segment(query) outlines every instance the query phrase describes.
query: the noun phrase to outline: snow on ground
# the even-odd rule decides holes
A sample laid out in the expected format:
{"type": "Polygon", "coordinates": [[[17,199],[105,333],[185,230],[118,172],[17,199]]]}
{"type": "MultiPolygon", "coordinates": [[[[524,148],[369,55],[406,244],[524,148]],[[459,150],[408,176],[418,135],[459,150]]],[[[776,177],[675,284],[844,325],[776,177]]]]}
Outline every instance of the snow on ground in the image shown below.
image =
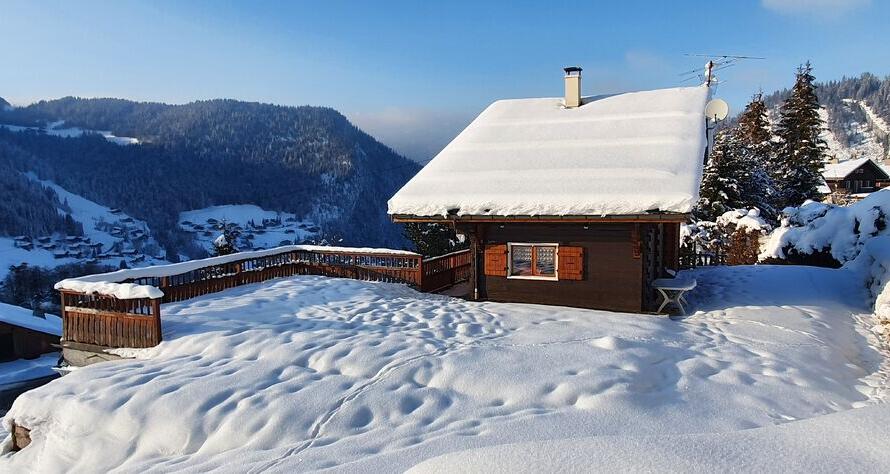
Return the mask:
{"type": "MultiPolygon", "coordinates": [[[[109,252],[117,244],[125,250],[131,245],[124,243],[123,234],[113,235],[117,227],[120,232],[129,233],[129,240],[142,240],[142,248],[158,247],[145,222],[133,218],[119,211],[114,212],[109,208],[70,192],[51,181],[39,179],[34,173],[24,173],[28,178],[54,191],[63,203],[67,200],[73,220],[83,224],[84,236],[90,238],[92,243],[102,243],[103,252],[109,252]]],[[[51,267],[88,260],[89,256],[78,258],[74,256],[58,258],[52,252],[66,249],[65,236],[58,234],[53,237],[54,250],[46,250],[38,247],[28,250],[16,247],[14,238],[0,237],[0,280],[6,276],[10,266],[25,263],[32,266],[51,267]]],[[[149,254],[140,262],[133,261],[138,254],[129,257],[118,254],[98,259],[100,264],[118,267],[121,261],[126,261],[130,267],[163,264],[168,262],[149,254]]],[[[67,210],[59,209],[59,214],[67,214],[67,210]]]]}
{"type": "Polygon", "coordinates": [[[9,266],[19,265],[24,262],[32,266],[54,267],[62,264],[75,262],[79,260],[75,258],[68,258],[56,259],[51,251],[36,248],[29,251],[15,246],[14,238],[0,237],[0,281],[5,278],[9,271],[9,266]]]}
{"type": "MultiPolygon", "coordinates": [[[[885,152],[874,131],[868,123],[850,122],[848,131],[853,138],[849,146],[842,144],[831,130],[825,128],[821,135],[828,147],[828,155],[833,156],[840,162],[861,158],[869,158],[880,164],[884,159],[885,152]]],[[[866,114],[874,114],[862,101],[855,101],[851,99],[844,99],[845,106],[850,107],[854,105],[862,107],[866,114]]],[[[824,107],[819,109],[820,118],[827,123],[828,119],[828,112],[824,107]]],[[[874,116],[872,120],[876,118],[882,122],[874,122],[878,128],[883,121],[880,117],[874,116]]]]}
{"type": "Polygon", "coordinates": [[[62,319],[56,315],[46,314],[42,317],[34,316],[32,310],[4,303],[0,303],[0,321],[48,334],[62,336],[62,319]]]}
{"type": "MultiPolygon", "coordinates": [[[[91,238],[93,242],[101,243],[107,248],[121,240],[107,232],[97,228],[97,224],[105,223],[109,225],[127,219],[132,220],[127,227],[142,230],[148,234],[148,225],[143,221],[131,217],[120,211],[112,212],[112,209],[70,192],[50,180],[42,180],[31,172],[25,174],[32,180],[39,183],[45,187],[53,190],[58,196],[60,202],[67,202],[70,209],[70,214],[74,220],[83,224],[84,236],[91,238]]],[[[154,239],[149,238],[148,243],[158,245],[154,239]]],[[[60,209],[61,214],[68,213],[60,209]]]]}
{"type": "Polygon", "coordinates": [[[0,363],[0,391],[10,386],[27,381],[47,377],[55,376],[56,374],[52,369],[58,362],[60,354],[56,352],[44,354],[37,358],[32,360],[20,359],[8,362],[0,363]]]}
{"type": "Polygon", "coordinates": [[[885,443],[890,435],[890,410],[882,405],[832,414],[792,423],[725,433],[717,433],[628,437],[605,436],[502,445],[451,453],[426,461],[411,469],[411,473],[438,472],[571,472],[588,470],[603,472],[775,472],[786,468],[793,472],[884,472],[890,463],[890,452],[885,443]]]}
{"type": "Polygon", "coordinates": [[[58,121],[49,124],[45,127],[28,127],[4,124],[0,124],[0,127],[7,129],[14,132],[31,131],[46,133],[46,134],[65,138],[79,137],[85,134],[100,134],[108,141],[120,145],[130,145],[139,144],[140,142],[137,138],[116,136],[109,131],[87,130],[75,127],[63,128],[64,121],[58,121]]]}
{"type": "Polygon", "coordinates": [[[223,222],[238,226],[238,248],[244,249],[247,244],[253,248],[268,248],[289,244],[299,244],[316,235],[319,229],[313,222],[299,219],[296,215],[290,213],[265,210],[257,205],[244,204],[240,205],[224,205],[183,212],[179,216],[180,229],[193,234],[194,240],[208,250],[213,249],[213,242],[220,234],[215,221],[223,222]],[[249,245],[247,240],[249,235],[249,245]]]}
{"type": "MultiPolygon", "coordinates": [[[[461,465],[434,459],[422,467],[433,469],[536,470],[551,461],[572,472],[604,467],[692,470],[696,462],[723,468],[745,466],[751,451],[770,458],[756,466],[776,471],[796,466],[801,455],[811,464],[827,467],[850,453],[872,457],[842,460],[857,470],[888,470],[888,454],[869,451],[887,431],[888,407],[875,403],[885,399],[888,371],[875,337],[868,331],[867,296],[860,279],[847,270],[786,266],[703,268],[693,273],[700,283],[690,299],[697,312],[681,319],[533,305],[470,302],[416,292],[405,286],[308,276],[274,280],[164,306],[164,342],[156,348],[128,351],[138,359],[90,366],[20,396],[6,418],[32,428],[32,446],[0,459],[0,470],[54,472],[210,470],[292,472],[332,467],[355,472],[400,471],[437,456],[487,447],[511,455],[525,450],[509,443],[531,443],[523,461],[461,465]]],[[[469,451],[469,459],[477,459],[487,451],[469,451]]]]}

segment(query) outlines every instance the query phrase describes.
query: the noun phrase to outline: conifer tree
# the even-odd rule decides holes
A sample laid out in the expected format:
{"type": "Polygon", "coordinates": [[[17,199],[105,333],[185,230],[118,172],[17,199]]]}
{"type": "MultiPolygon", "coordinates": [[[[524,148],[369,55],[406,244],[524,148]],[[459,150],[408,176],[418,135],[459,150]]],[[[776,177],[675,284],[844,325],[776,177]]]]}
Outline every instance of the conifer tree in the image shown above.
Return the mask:
{"type": "Polygon", "coordinates": [[[236,246],[237,235],[234,234],[233,226],[229,225],[224,221],[219,224],[218,228],[222,233],[213,242],[213,256],[217,256],[228,255],[239,251],[236,246]]]}
{"type": "Polygon", "coordinates": [[[459,241],[453,229],[445,225],[434,223],[406,223],[404,229],[404,236],[414,243],[416,252],[421,254],[426,257],[433,257],[442,255],[462,249],[467,247],[467,243],[459,241]]]}
{"type": "Polygon", "coordinates": [[[777,134],[780,139],[778,146],[776,165],[771,171],[778,193],[780,209],[787,206],[797,206],[807,199],[815,199],[819,197],[818,186],[822,183],[821,171],[823,167],[827,146],[820,136],[824,123],[819,115],[819,104],[811,66],[808,62],[798,69],[795,84],[790,95],[781,106],[777,134]]]}
{"type": "Polygon", "coordinates": [[[703,220],[712,220],[729,210],[741,207],[743,184],[745,177],[744,163],[740,159],[741,155],[739,141],[732,129],[724,129],[717,132],[704,173],[701,186],[700,199],[695,211],[696,217],[703,220]]]}
{"type": "Polygon", "coordinates": [[[776,215],[772,204],[775,200],[775,191],[771,176],[767,170],[775,166],[776,153],[772,140],[772,134],[768,117],[768,108],[763,99],[762,94],[758,93],[754,96],[740,116],[738,123],[738,136],[742,150],[743,160],[750,169],[742,186],[742,199],[744,208],[757,207],[761,212],[761,216],[772,221],[776,215]]]}

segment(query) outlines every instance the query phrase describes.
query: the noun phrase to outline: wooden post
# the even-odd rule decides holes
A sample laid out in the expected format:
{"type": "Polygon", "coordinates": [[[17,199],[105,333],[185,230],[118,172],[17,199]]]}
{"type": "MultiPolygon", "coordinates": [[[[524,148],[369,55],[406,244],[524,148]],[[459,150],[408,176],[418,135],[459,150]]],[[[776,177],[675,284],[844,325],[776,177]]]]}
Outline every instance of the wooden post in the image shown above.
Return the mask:
{"type": "Polygon", "coordinates": [[[68,318],[66,314],[66,294],[63,289],[60,293],[60,301],[62,321],[62,328],[63,326],[62,336],[61,340],[64,341],[66,339],[67,333],[68,318]]]}
{"type": "Polygon", "coordinates": [[[155,345],[160,343],[162,339],[161,319],[160,312],[160,299],[151,299],[151,304],[152,312],[155,328],[155,334],[154,334],[156,343],[155,345]]]}

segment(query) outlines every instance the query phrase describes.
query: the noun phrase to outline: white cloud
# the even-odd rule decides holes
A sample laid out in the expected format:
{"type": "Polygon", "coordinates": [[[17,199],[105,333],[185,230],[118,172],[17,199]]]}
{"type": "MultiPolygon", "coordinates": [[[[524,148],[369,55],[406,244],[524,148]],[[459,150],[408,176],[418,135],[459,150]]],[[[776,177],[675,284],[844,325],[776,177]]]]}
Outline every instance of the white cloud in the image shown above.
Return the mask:
{"type": "Polygon", "coordinates": [[[844,13],[862,7],[867,6],[871,4],[871,0],[762,0],[761,3],[767,9],[786,14],[807,14],[821,16],[826,16],[844,13]]]}

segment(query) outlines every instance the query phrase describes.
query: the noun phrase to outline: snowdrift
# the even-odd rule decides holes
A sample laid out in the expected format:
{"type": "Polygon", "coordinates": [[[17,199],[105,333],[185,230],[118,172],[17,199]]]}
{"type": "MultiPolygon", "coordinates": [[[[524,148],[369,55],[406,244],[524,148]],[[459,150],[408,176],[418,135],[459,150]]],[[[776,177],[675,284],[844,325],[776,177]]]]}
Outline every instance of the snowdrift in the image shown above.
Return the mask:
{"type": "MultiPolygon", "coordinates": [[[[827,253],[846,268],[853,271],[862,278],[874,301],[875,312],[881,320],[890,318],[890,232],[886,216],[890,215],[890,190],[881,190],[850,206],[839,206],[809,201],[800,207],[785,209],[781,227],[771,234],[761,255],[762,259],[786,259],[790,251],[802,254],[827,253]]],[[[883,324],[878,324],[878,330],[882,330],[883,324]]]]}
{"type": "MultiPolygon", "coordinates": [[[[882,399],[887,371],[881,372],[879,348],[863,334],[856,314],[865,313],[865,290],[849,270],[785,266],[741,266],[696,270],[699,286],[690,301],[699,311],[685,320],[536,305],[477,303],[417,292],[403,285],[305,276],[268,281],[164,306],[166,338],[158,347],[130,351],[135,360],[91,365],[21,396],[3,421],[31,428],[32,444],[18,453],[0,456],[0,472],[153,472],[157,471],[294,472],[331,468],[355,472],[401,471],[440,455],[493,446],[577,439],[579,444],[603,445],[616,436],[637,444],[656,465],[683,468],[667,441],[679,436],[683,453],[696,443],[721,444],[725,456],[745,457],[752,449],[772,444],[789,459],[815,455],[826,466],[850,451],[809,449],[796,435],[774,436],[770,427],[870,405],[882,399]]],[[[613,451],[590,450],[571,470],[618,465],[613,453],[630,452],[617,444],[613,451]]],[[[820,439],[835,435],[824,423],[800,429],[820,439]]],[[[863,432],[873,425],[855,417],[843,426],[851,431],[863,432]]],[[[886,457],[868,457],[886,471],[886,457]]]]}

